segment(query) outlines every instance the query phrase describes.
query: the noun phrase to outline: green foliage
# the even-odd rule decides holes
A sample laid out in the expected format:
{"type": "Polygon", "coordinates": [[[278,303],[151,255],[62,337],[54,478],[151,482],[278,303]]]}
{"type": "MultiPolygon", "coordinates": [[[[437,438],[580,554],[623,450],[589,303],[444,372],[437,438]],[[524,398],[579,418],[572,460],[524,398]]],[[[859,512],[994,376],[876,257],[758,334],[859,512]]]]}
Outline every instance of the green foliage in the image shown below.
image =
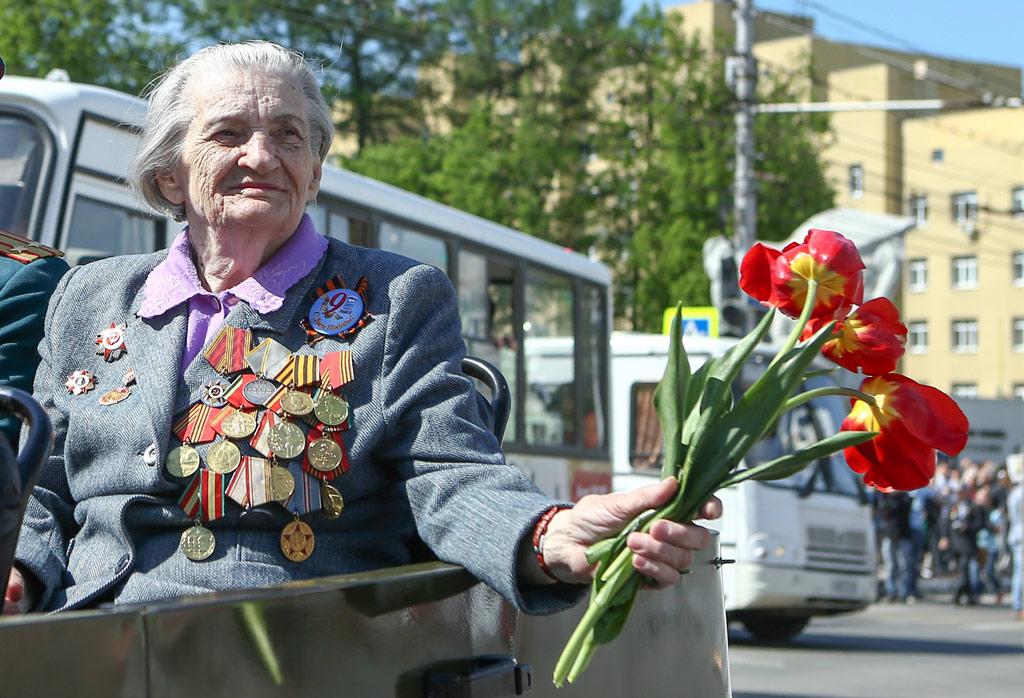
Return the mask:
{"type": "Polygon", "coordinates": [[[182,45],[165,29],[170,19],[167,8],[161,3],[138,0],[79,0],[72,2],[65,0],[14,0],[0,3],[0,50],[9,74],[41,78],[53,69],[65,69],[72,81],[98,84],[136,94],[170,63],[182,45]]]}

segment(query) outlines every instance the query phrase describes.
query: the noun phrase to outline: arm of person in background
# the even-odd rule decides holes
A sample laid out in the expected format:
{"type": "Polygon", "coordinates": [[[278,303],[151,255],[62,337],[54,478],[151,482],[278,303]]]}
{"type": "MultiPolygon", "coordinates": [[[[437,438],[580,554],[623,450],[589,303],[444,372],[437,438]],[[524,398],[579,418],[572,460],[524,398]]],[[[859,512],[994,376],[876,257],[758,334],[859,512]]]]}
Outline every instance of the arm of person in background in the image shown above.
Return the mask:
{"type": "MultiPolygon", "coordinates": [[[[39,359],[37,348],[43,336],[43,322],[49,300],[60,279],[69,269],[64,260],[54,255],[57,251],[37,245],[0,230],[0,386],[8,386],[30,392],[39,359]],[[15,251],[29,248],[52,255],[44,256],[15,251]]],[[[10,416],[0,418],[0,430],[7,438],[13,451],[17,452],[20,421],[10,416]]]]}
{"type": "Polygon", "coordinates": [[[15,563],[4,600],[3,613],[18,613],[44,606],[62,582],[67,566],[67,544],[77,528],[73,514],[74,506],[67,482],[64,458],[64,445],[68,416],[54,405],[54,396],[64,389],[65,375],[54,375],[53,357],[62,351],[59,324],[55,319],[67,286],[81,266],[62,277],[53,293],[43,326],[43,340],[39,346],[39,363],[34,384],[34,396],[48,413],[54,433],[53,449],[27,505],[19,537],[15,563]]]}

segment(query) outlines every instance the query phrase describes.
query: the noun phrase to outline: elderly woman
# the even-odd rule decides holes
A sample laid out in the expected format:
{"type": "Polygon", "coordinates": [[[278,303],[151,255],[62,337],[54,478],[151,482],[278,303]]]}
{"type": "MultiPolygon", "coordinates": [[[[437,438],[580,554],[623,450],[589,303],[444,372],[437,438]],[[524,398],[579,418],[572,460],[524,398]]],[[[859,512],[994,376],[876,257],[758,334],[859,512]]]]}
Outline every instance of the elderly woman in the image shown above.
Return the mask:
{"type": "MultiPolygon", "coordinates": [[[[4,612],[77,609],[107,602],[130,603],[231,588],[245,588],[408,563],[420,539],[442,560],[459,563],[528,612],[554,611],[579,598],[592,572],[584,557],[585,546],[622,528],[636,513],[669,500],[676,486],[671,480],[626,494],[585,497],[574,507],[548,499],[503,459],[496,438],[482,425],[472,383],[459,372],[464,351],[453,287],[438,269],[392,254],[352,246],[321,236],[303,210],[315,196],[334,129],[313,73],[300,56],[268,42],[206,48],[172,68],[154,87],[134,178],[146,202],[188,224],[165,252],[105,260],[74,269],[63,279],[50,304],[35,391],[51,415],[57,435],[53,454],[28,506],[4,612]]],[[[673,584],[708,537],[701,527],[660,522],[650,534],[632,535],[635,566],[658,585],[673,584]]],[[[717,516],[719,504],[711,501],[703,513],[717,516]]]]}

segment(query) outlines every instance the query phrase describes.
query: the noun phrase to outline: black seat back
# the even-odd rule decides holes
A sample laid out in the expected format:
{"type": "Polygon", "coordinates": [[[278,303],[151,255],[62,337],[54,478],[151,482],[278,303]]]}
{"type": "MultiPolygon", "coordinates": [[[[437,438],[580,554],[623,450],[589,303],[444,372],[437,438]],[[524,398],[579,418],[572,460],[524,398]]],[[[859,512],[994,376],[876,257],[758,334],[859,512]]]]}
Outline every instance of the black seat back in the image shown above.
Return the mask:
{"type": "Polygon", "coordinates": [[[4,437],[0,435],[0,599],[5,594],[23,514],[28,497],[39,478],[42,468],[52,448],[53,436],[50,421],[44,410],[29,394],[17,389],[0,386],[0,414],[20,417],[28,425],[28,435],[16,460],[4,437]]]}
{"type": "Polygon", "coordinates": [[[477,357],[467,355],[462,360],[462,370],[466,375],[483,383],[492,394],[487,405],[489,414],[484,414],[489,426],[501,443],[511,408],[511,395],[508,384],[503,375],[497,368],[488,362],[477,357]]]}

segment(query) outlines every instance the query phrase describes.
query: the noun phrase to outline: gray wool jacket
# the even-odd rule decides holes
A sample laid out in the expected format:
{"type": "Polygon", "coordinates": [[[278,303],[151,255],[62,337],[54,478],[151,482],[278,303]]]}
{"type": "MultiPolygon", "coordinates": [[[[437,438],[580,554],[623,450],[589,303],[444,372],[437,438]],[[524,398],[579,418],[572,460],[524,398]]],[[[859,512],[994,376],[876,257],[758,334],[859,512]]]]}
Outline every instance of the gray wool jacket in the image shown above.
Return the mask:
{"type": "Polygon", "coordinates": [[[229,501],[225,517],[207,524],[217,539],[213,557],[194,563],[179,550],[180,535],[192,522],[176,504],[185,483],[169,475],[162,464],[177,442],[171,435],[172,419],[199,398],[204,385],[219,377],[201,355],[178,377],[187,328],[187,303],[149,321],[136,316],[146,278],[167,252],[112,258],[70,270],[57,289],[48,308],[34,395],[49,412],[55,431],[55,446],[28,506],[15,557],[45,588],[35,610],[67,610],[107,603],[134,603],[217,590],[246,588],[409,563],[421,539],[439,559],[460,564],[526,612],[553,612],[578,600],[586,588],[569,585],[531,586],[516,576],[519,546],[543,512],[555,504],[504,459],[494,435],[482,424],[472,382],[459,371],[464,351],[454,289],[442,271],[397,255],[331,241],[317,268],[290,289],[281,309],[262,315],[241,301],[228,314],[227,324],[252,330],[254,344],[270,336],[299,354],[351,350],[356,378],[340,390],[351,407],[351,429],[342,433],[352,468],[333,482],[344,497],[345,511],[334,521],[317,512],[305,518],[317,536],[315,553],[304,563],[289,562],[280,552],[279,535],[292,516],[279,506],[266,516],[240,516],[241,508],[229,501]],[[348,341],[328,338],[310,346],[300,323],[312,302],[314,290],[339,273],[349,283],[367,277],[367,309],[375,318],[348,341]],[[97,333],[112,323],[126,323],[126,356],[109,364],[95,352],[97,333]],[[97,396],[118,385],[130,367],[138,378],[130,398],[102,407],[97,396]],[[73,395],[63,385],[70,374],[83,368],[96,374],[96,390],[73,395]]]}

